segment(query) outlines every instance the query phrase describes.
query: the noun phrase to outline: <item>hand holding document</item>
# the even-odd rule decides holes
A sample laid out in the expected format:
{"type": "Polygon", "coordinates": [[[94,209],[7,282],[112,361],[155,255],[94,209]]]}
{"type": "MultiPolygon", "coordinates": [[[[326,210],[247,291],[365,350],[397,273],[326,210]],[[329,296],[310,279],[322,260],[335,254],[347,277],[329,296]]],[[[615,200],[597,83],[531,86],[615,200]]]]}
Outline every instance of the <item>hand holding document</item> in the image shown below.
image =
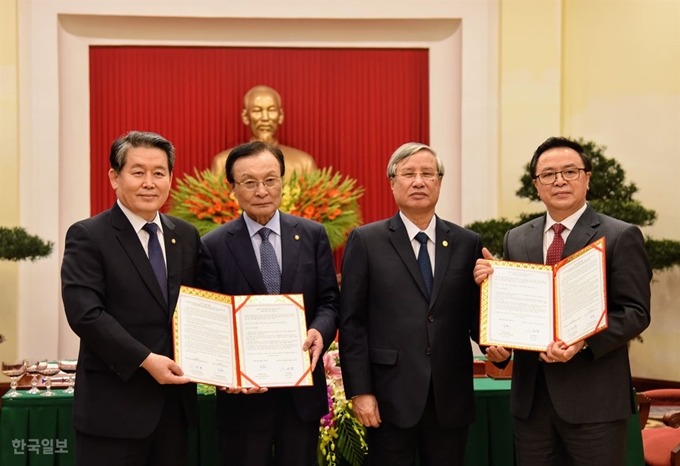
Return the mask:
{"type": "Polygon", "coordinates": [[[480,345],[539,351],[544,351],[552,341],[559,340],[569,346],[607,328],[605,238],[601,238],[553,266],[548,265],[501,261],[489,261],[494,271],[481,286],[481,306],[480,345]]]}
{"type": "Polygon", "coordinates": [[[226,387],[240,387],[249,388],[306,386],[313,385],[309,355],[302,348],[307,335],[303,296],[298,294],[286,295],[264,295],[230,296],[182,286],[173,321],[175,360],[184,370],[184,376],[196,382],[226,387]]]}

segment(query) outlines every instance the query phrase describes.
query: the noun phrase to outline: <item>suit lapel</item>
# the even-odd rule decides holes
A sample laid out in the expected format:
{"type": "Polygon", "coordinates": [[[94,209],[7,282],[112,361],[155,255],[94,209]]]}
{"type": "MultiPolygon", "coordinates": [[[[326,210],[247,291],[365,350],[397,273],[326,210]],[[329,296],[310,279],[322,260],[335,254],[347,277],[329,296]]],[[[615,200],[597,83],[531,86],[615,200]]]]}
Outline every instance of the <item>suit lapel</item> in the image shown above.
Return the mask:
{"type": "Polygon", "coordinates": [[[453,252],[454,239],[453,235],[448,226],[436,216],[436,231],[435,254],[435,262],[434,279],[432,293],[432,297],[430,301],[430,307],[434,304],[443,284],[445,275],[449,267],[449,263],[453,252]]]}
{"type": "Polygon", "coordinates": [[[568,236],[566,241],[562,258],[567,257],[583,248],[592,242],[592,239],[597,232],[597,228],[600,224],[599,219],[595,211],[589,206],[588,206],[581,216],[568,236]]]}
{"type": "Polygon", "coordinates": [[[168,306],[163,296],[159,285],[148,258],[141,243],[138,235],[125,215],[116,202],[112,210],[112,226],[118,231],[117,238],[121,245],[125,250],[131,261],[138,271],[143,280],[161,307],[167,311],[168,306]]]}
{"type": "Polygon", "coordinates": [[[309,238],[305,237],[299,229],[299,221],[292,216],[280,213],[281,235],[282,267],[281,293],[290,293],[292,288],[300,255],[301,241],[309,241],[309,238]]]}
{"type": "Polygon", "coordinates": [[[390,241],[405,265],[411,275],[418,285],[423,295],[427,298],[428,294],[419,268],[417,260],[414,254],[412,245],[405,227],[398,213],[389,221],[390,237],[390,241]]]}
{"type": "MultiPolygon", "coordinates": [[[[163,232],[165,247],[168,283],[168,298],[170,303],[175,303],[177,300],[182,277],[182,262],[181,251],[182,249],[181,236],[176,232],[174,223],[166,215],[161,215],[161,221],[163,225],[163,232]]],[[[170,318],[173,314],[175,309],[168,309],[170,318]]]]}
{"type": "Polygon", "coordinates": [[[527,258],[527,262],[540,264],[544,264],[543,249],[543,233],[546,217],[545,215],[532,221],[528,230],[525,235],[525,247],[527,258]]]}
{"type": "Polygon", "coordinates": [[[226,246],[229,247],[236,262],[253,292],[252,294],[267,294],[266,286],[263,281],[262,276],[255,253],[253,249],[252,242],[243,215],[239,219],[232,221],[235,222],[234,228],[228,232],[233,237],[228,240],[226,246]]]}

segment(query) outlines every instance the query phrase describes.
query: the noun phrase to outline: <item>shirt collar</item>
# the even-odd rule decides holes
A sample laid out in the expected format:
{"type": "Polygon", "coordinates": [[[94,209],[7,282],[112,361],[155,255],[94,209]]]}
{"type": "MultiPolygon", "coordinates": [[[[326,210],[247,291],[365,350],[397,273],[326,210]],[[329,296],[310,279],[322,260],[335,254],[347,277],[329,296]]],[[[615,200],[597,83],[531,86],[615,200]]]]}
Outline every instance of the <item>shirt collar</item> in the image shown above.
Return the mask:
{"type": "MultiPolygon", "coordinates": [[[[243,215],[249,234],[251,238],[258,233],[263,226],[249,217],[244,210],[243,215]]],[[[280,219],[280,213],[278,209],[277,209],[272,217],[269,221],[264,227],[267,227],[275,233],[280,237],[281,236],[280,219]]]]}
{"type": "Polygon", "coordinates": [[[583,203],[585,204],[578,210],[563,220],[559,222],[554,221],[548,212],[546,215],[546,220],[544,228],[544,233],[551,229],[554,224],[559,223],[566,227],[567,231],[572,231],[581,216],[587,207],[587,203],[583,203]]]}
{"type": "Polygon", "coordinates": [[[152,222],[149,222],[143,218],[136,214],[126,207],[117,199],[117,204],[121,209],[126,217],[132,225],[135,232],[139,233],[142,229],[146,223],[155,223],[162,234],[163,228],[159,213],[157,212],[152,222]]]}
{"type": "MultiPolygon", "coordinates": [[[[422,231],[412,222],[400,211],[399,213],[402,220],[406,228],[409,240],[413,240],[418,232],[422,231]]],[[[436,215],[433,216],[429,224],[425,230],[421,230],[428,236],[429,241],[436,242],[436,215]]]]}

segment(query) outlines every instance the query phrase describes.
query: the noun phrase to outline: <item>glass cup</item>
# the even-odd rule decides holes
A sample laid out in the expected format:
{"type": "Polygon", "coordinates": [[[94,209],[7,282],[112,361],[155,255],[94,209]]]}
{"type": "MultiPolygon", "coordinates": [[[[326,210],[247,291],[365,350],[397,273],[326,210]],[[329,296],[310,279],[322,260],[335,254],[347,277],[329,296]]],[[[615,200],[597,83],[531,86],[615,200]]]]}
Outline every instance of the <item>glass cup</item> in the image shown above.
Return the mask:
{"type": "Polygon", "coordinates": [[[37,378],[40,373],[40,369],[47,365],[47,361],[35,361],[37,362],[27,365],[27,373],[32,376],[31,383],[31,389],[26,392],[29,394],[38,394],[41,392],[38,386],[38,380],[37,378]]]}
{"type": "Polygon", "coordinates": [[[26,361],[3,361],[1,364],[1,370],[3,374],[11,378],[11,385],[10,383],[11,390],[5,396],[12,398],[22,396],[22,394],[17,391],[18,379],[19,377],[23,376],[26,372],[27,365],[26,361]]]}
{"type": "Polygon", "coordinates": [[[74,393],[75,378],[74,378],[76,370],[77,364],[77,359],[63,359],[58,361],[58,366],[60,370],[68,375],[68,388],[64,390],[64,393],[70,394],[74,393]]]}
{"type": "Polygon", "coordinates": [[[52,382],[51,377],[56,374],[60,372],[58,364],[54,363],[47,363],[45,366],[40,368],[39,373],[45,376],[45,383],[46,391],[40,394],[40,396],[54,396],[57,394],[51,390],[51,386],[52,382]]]}

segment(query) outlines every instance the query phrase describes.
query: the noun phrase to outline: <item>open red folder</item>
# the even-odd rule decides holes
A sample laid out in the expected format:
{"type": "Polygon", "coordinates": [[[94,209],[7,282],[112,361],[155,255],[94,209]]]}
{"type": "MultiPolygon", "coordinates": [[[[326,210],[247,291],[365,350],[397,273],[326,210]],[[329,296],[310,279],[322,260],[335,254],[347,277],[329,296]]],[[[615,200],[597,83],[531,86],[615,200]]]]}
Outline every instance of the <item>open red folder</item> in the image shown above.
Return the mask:
{"type": "Polygon", "coordinates": [[[255,295],[231,296],[194,288],[182,286],[173,320],[175,360],[184,370],[185,376],[196,382],[219,386],[234,387],[288,387],[313,385],[309,355],[302,348],[307,332],[303,296],[299,294],[279,295],[255,295]]]}
{"type": "Polygon", "coordinates": [[[489,261],[495,271],[481,285],[480,345],[512,348],[544,352],[551,341],[560,341],[569,346],[607,328],[606,267],[605,238],[603,237],[552,266],[548,265],[503,261],[489,261]]]}

